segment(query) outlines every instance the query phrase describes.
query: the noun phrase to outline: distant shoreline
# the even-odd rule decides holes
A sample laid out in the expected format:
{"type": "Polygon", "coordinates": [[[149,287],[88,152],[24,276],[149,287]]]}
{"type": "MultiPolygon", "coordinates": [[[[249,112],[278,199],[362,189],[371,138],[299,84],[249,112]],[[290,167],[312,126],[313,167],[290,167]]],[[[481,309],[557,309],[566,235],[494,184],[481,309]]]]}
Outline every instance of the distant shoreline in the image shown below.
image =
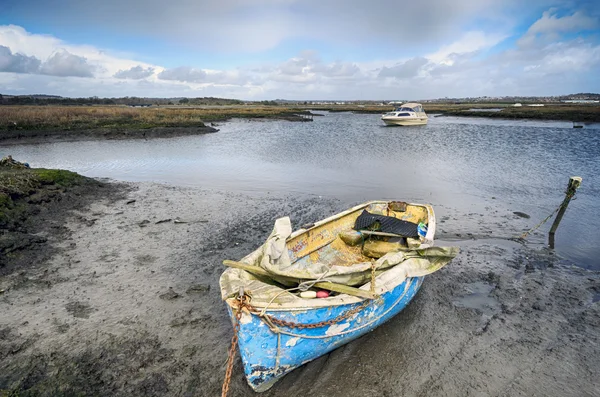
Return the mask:
{"type": "MultiPolygon", "coordinates": [[[[526,104],[516,108],[514,104],[474,103],[449,104],[431,103],[423,103],[424,110],[428,115],[435,114],[442,114],[447,116],[470,117],[483,117],[505,119],[526,119],[556,121],[583,122],[600,122],[600,105],[596,104],[587,105],[575,104],[544,104],[544,106],[530,106],[526,104]],[[478,109],[473,111],[470,109],[478,109]]],[[[340,105],[338,106],[315,106],[307,107],[313,110],[336,112],[349,112],[369,114],[378,114],[393,110],[393,106],[354,106],[340,105]]]]}
{"type": "MultiPolygon", "coordinates": [[[[218,132],[218,123],[235,118],[257,120],[312,121],[311,111],[350,112],[361,114],[381,114],[393,110],[394,106],[356,105],[306,105],[292,107],[280,106],[256,106],[240,105],[218,106],[167,106],[140,108],[120,106],[22,106],[18,105],[0,106],[0,143],[5,144],[36,143],[52,141],[100,140],[109,139],[142,139],[193,135],[218,132]]],[[[600,106],[596,104],[591,105],[573,104],[546,104],[538,106],[484,103],[453,104],[423,103],[425,110],[429,115],[435,114],[463,117],[485,117],[497,119],[524,119],[573,122],[600,122],[600,106]]]]}

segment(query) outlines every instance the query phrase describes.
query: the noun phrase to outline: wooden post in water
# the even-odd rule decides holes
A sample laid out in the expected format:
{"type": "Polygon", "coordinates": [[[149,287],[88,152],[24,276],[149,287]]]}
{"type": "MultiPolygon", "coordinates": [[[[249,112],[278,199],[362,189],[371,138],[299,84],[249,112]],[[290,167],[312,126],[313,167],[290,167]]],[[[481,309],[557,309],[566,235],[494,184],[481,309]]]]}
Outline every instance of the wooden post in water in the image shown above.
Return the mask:
{"type": "Polygon", "coordinates": [[[554,239],[555,233],[571,199],[575,195],[576,191],[580,186],[582,182],[582,177],[570,177],[569,182],[567,189],[565,193],[566,195],[555,219],[551,227],[549,234],[549,245],[551,249],[554,249],[554,239]]]}

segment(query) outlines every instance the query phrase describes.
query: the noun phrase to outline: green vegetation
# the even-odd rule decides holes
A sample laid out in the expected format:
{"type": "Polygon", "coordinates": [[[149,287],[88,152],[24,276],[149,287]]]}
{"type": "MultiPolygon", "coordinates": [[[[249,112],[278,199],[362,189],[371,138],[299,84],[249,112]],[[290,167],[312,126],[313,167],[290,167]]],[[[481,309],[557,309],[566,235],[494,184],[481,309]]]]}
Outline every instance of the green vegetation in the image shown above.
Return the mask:
{"type": "Polygon", "coordinates": [[[37,175],[37,179],[43,184],[47,185],[52,184],[63,187],[67,187],[81,182],[84,177],[76,173],[70,171],[53,169],[45,169],[42,168],[38,169],[32,169],[33,174],[37,175]]]}
{"type": "Polygon", "coordinates": [[[27,202],[34,203],[47,201],[60,194],[61,189],[70,187],[84,182],[87,178],[75,173],[64,170],[34,169],[5,167],[3,165],[0,169],[0,228],[8,228],[21,221],[26,211],[25,204],[27,202]]]}

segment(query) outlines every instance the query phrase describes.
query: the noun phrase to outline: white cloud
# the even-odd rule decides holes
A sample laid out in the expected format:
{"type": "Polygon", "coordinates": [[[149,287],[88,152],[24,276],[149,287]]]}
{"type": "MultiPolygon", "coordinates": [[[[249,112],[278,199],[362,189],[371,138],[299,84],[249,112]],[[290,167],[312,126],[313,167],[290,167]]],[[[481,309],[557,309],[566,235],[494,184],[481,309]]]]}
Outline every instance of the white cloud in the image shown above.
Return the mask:
{"type": "Polygon", "coordinates": [[[297,56],[289,59],[273,67],[268,67],[264,66],[257,69],[253,69],[253,73],[265,73],[265,77],[269,80],[284,83],[309,84],[329,84],[333,85],[346,84],[350,81],[354,81],[361,77],[362,70],[356,63],[348,62],[336,61],[329,63],[323,62],[316,51],[303,51],[297,56]]]}
{"type": "MultiPolygon", "coordinates": [[[[192,64],[176,67],[141,62],[136,56],[120,54],[91,46],[73,45],[51,36],[32,34],[17,26],[0,26],[0,86],[5,93],[44,93],[71,96],[146,96],[150,97],[197,96],[231,97],[245,99],[272,99],[277,98],[300,99],[393,99],[400,95],[406,99],[422,99],[447,96],[506,95],[540,95],[600,90],[597,79],[590,79],[600,68],[600,47],[593,36],[573,39],[563,34],[573,32],[576,20],[590,26],[590,21],[577,12],[561,18],[549,11],[530,27],[521,40],[532,36],[535,46],[504,49],[497,45],[514,32],[497,28],[487,31],[476,29],[440,38],[437,33],[426,32],[413,43],[430,43],[410,48],[415,31],[404,36],[392,35],[399,51],[381,53],[402,55],[360,62],[351,58],[351,49],[345,59],[323,61],[316,51],[303,51],[292,57],[225,68],[205,68],[192,64]],[[540,39],[554,34],[552,42],[540,39]]],[[[343,7],[340,0],[332,1],[347,11],[327,27],[320,27],[301,37],[316,37],[327,31],[356,22],[359,14],[364,12],[366,27],[360,27],[357,33],[351,29],[337,31],[334,39],[353,43],[352,49],[360,48],[362,40],[368,37],[380,38],[398,27],[378,26],[387,16],[371,20],[372,13],[359,4],[357,10],[352,9],[352,1],[343,7]]],[[[197,3],[191,11],[204,7],[220,9],[211,15],[226,15],[247,6],[240,1],[227,0],[224,5],[197,3]]],[[[301,10],[313,0],[301,4],[294,1],[264,0],[263,5],[276,9],[293,4],[301,10]]],[[[395,9],[411,10],[413,6],[379,2],[395,9]]],[[[470,3],[465,0],[459,0],[456,6],[464,8],[470,3]]],[[[292,37],[285,33],[268,33],[278,37],[292,37]]],[[[327,15],[331,3],[321,7],[327,15]]],[[[241,44],[246,39],[237,30],[241,44]]],[[[162,13],[178,12],[176,7],[162,13]]],[[[219,24],[217,19],[208,24],[219,24]]],[[[290,32],[297,32],[292,25],[290,32]]],[[[438,4],[431,0],[428,5],[438,4]]],[[[447,26],[439,29],[454,29],[447,26]]]]}
{"type": "Polygon", "coordinates": [[[0,45],[0,72],[25,73],[34,73],[38,72],[41,63],[39,59],[18,53],[13,54],[10,48],[5,46],[0,45]]]}
{"type": "Polygon", "coordinates": [[[356,75],[360,73],[360,68],[354,63],[337,61],[330,64],[319,64],[315,65],[312,69],[315,73],[319,73],[326,77],[336,78],[340,78],[351,77],[356,75]]]}
{"type": "Polygon", "coordinates": [[[6,72],[24,74],[43,74],[64,77],[68,76],[83,77],[92,77],[94,71],[98,68],[88,64],[86,59],[72,54],[65,50],[55,52],[47,61],[42,63],[38,58],[17,53],[13,54],[10,48],[5,46],[0,45],[0,72],[6,72]]]}
{"type": "Polygon", "coordinates": [[[176,67],[178,68],[166,69],[158,74],[158,79],[165,80],[198,83],[204,82],[206,78],[206,72],[202,70],[189,67],[176,67]]]}
{"type": "Polygon", "coordinates": [[[285,62],[279,66],[279,73],[283,75],[287,75],[292,76],[301,75],[307,73],[309,70],[309,60],[305,58],[300,57],[298,58],[292,58],[285,62]]]}
{"type": "Polygon", "coordinates": [[[188,67],[175,67],[177,68],[166,69],[157,74],[158,80],[171,81],[192,84],[192,86],[198,89],[203,89],[210,85],[229,86],[233,85],[242,86],[250,86],[259,83],[261,79],[246,72],[237,70],[218,70],[200,69],[188,67]]]}
{"type": "Polygon", "coordinates": [[[576,31],[583,31],[598,29],[599,23],[597,19],[583,14],[581,11],[577,11],[570,15],[562,17],[557,17],[556,13],[557,9],[551,9],[544,12],[541,18],[534,23],[528,30],[528,34],[547,33],[560,33],[576,31]]]}
{"type": "Polygon", "coordinates": [[[127,79],[138,80],[146,78],[153,75],[155,69],[152,67],[145,68],[139,65],[138,65],[126,70],[120,70],[112,76],[119,79],[127,79]]]}
{"type": "Polygon", "coordinates": [[[120,70],[125,70],[136,66],[149,67],[157,66],[113,55],[105,50],[88,45],[74,45],[66,43],[59,39],[50,35],[34,34],[27,32],[24,28],[14,25],[0,25],[0,45],[10,48],[13,53],[18,53],[37,58],[43,62],[48,60],[58,52],[65,51],[69,53],[86,59],[86,63],[91,66],[97,68],[96,77],[105,77],[112,76],[120,70]]]}
{"type": "Polygon", "coordinates": [[[206,70],[206,81],[209,83],[213,83],[219,85],[226,85],[249,86],[253,85],[262,84],[263,80],[258,76],[252,75],[246,72],[238,70],[227,70],[223,71],[215,70],[206,70]]]}
{"type": "Polygon", "coordinates": [[[96,68],[88,63],[86,58],[72,54],[65,50],[63,50],[55,53],[45,62],[41,66],[39,73],[54,76],[65,77],[69,76],[78,77],[93,77],[93,74],[96,68]]]}
{"type": "Polygon", "coordinates": [[[600,46],[593,46],[588,44],[581,40],[575,40],[568,42],[554,44],[545,48],[544,55],[536,66],[535,70],[547,74],[567,74],[580,73],[588,71],[600,70],[600,46]]]}
{"type": "Polygon", "coordinates": [[[383,78],[388,77],[392,77],[398,79],[403,79],[412,78],[418,75],[420,69],[424,66],[429,62],[426,58],[420,57],[416,57],[403,62],[391,67],[383,67],[379,72],[378,76],[383,78]]]}
{"type": "Polygon", "coordinates": [[[444,64],[452,64],[452,56],[458,54],[472,53],[478,51],[491,48],[499,43],[507,37],[507,34],[499,33],[487,33],[480,31],[470,31],[465,33],[457,40],[441,47],[435,52],[427,55],[426,57],[433,62],[444,64]]]}
{"type": "Polygon", "coordinates": [[[588,31],[600,28],[600,21],[595,17],[586,15],[580,11],[576,11],[572,15],[568,15],[558,18],[556,9],[551,9],[544,12],[541,18],[534,22],[527,31],[525,35],[518,40],[518,45],[522,47],[531,47],[539,43],[543,44],[555,40],[560,37],[559,35],[563,33],[588,31]]]}

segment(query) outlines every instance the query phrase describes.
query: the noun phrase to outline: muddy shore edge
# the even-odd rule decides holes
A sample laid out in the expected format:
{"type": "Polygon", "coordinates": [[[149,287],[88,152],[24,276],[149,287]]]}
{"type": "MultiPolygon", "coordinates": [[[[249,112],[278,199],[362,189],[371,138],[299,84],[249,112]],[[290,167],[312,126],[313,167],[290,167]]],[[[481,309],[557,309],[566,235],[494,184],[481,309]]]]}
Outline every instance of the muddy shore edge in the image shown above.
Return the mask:
{"type": "Polygon", "coordinates": [[[306,110],[282,107],[267,107],[177,108],[145,108],[141,109],[113,106],[0,106],[0,144],[9,145],[24,143],[38,143],[60,141],[79,141],[88,140],[165,138],[218,132],[219,123],[238,118],[257,121],[282,120],[293,122],[301,122],[312,121],[312,114],[306,110]]]}
{"type": "Polygon", "coordinates": [[[18,130],[4,131],[0,132],[0,143],[3,145],[11,145],[56,142],[103,140],[142,139],[161,138],[168,138],[181,136],[198,135],[218,132],[219,129],[208,126],[200,126],[196,127],[158,127],[142,129],[124,128],[101,128],[78,130],[18,130]]]}
{"type": "MultiPolygon", "coordinates": [[[[232,329],[219,295],[218,284],[222,259],[239,259],[264,241],[277,217],[290,216],[295,226],[316,221],[349,207],[352,203],[320,197],[261,193],[248,194],[147,183],[121,183],[86,178],[59,188],[51,182],[18,199],[32,208],[12,232],[26,233],[40,240],[10,252],[13,262],[0,270],[0,396],[112,395],[117,396],[219,396],[232,329]]],[[[520,243],[493,239],[494,234],[522,231],[522,217],[494,208],[476,218],[439,205],[435,209],[440,223],[437,239],[462,246],[459,256],[439,272],[427,277],[419,294],[403,312],[374,331],[292,372],[262,396],[299,395],[323,396],[522,395],[568,396],[600,395],[600,274],[565,263],[548,251],[530,248],[520,243]],[[467,234],[486,235],[488,239],[459,238],[467,234]]],[[[237,357],[230,392],[231,396],[257,396],[245,383],[240,362],[237,357]]]]}

